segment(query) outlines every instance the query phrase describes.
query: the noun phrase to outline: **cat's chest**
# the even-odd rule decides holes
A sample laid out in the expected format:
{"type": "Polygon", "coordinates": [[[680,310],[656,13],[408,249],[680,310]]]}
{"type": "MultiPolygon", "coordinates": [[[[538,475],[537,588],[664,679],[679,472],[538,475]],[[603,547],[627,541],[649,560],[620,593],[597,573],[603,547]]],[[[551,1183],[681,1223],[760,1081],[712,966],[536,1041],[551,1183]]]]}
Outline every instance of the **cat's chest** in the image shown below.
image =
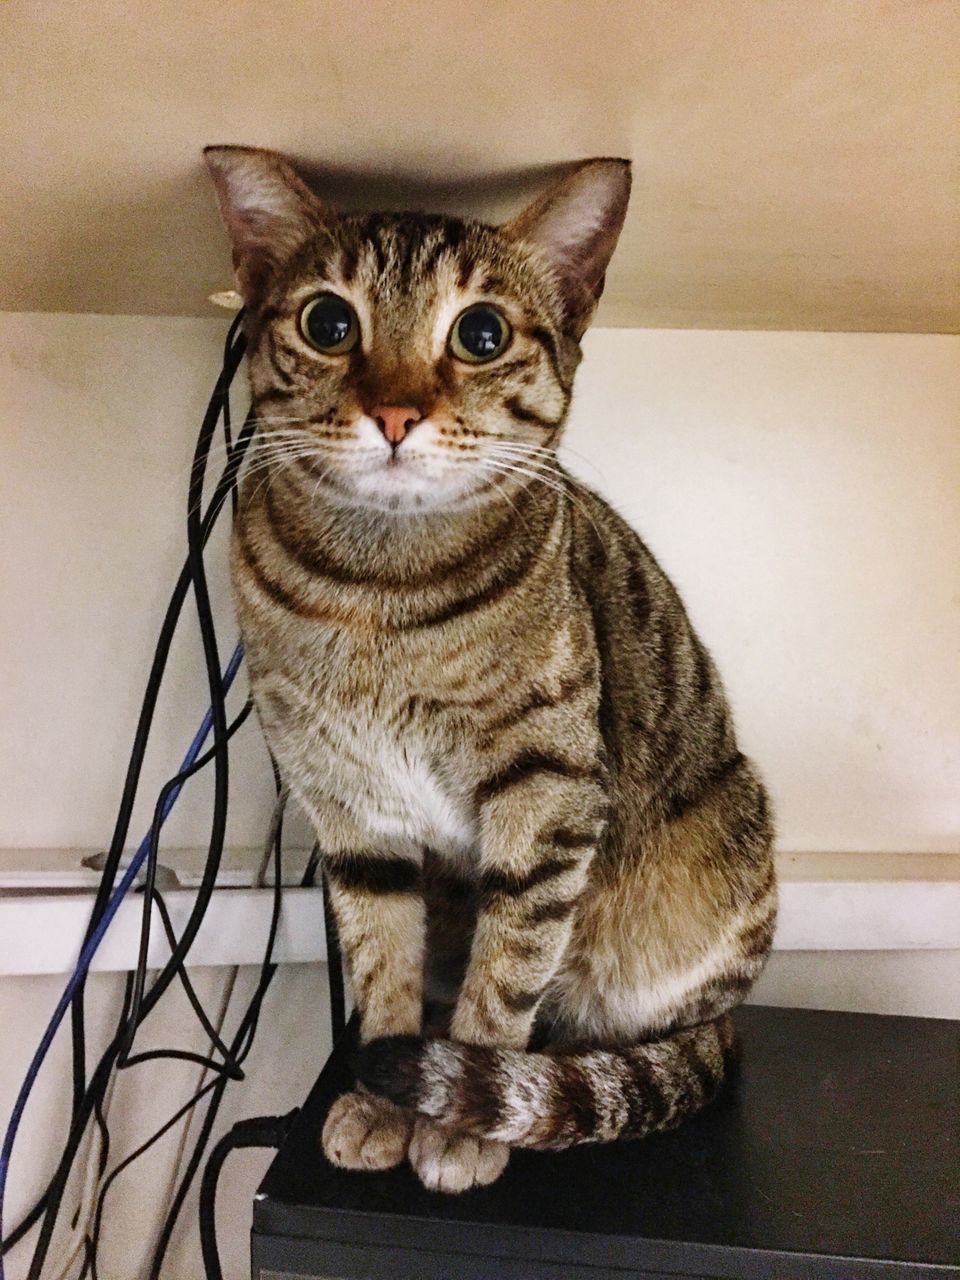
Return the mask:
{"type": "Polygon", "coordinates": [[[455,758],[448,758],[442,770],[431,746],[413,727],[399,727],[375,716],[365,716],[361,707],[341,717],[339,738],[343,748],[339,764],[354,814],[369,829],[389,837],[404,837],[449,853],[469,847],[473,842],[475,826],[455,758]]]}
{"type": "Polygon", "coordinates": [[[358,824],[372,836],[392,840],[410,840],[453,855],[467,852],[475,842],[475,816],[464,762],[410,715],[410,700],[416,696],[406,682],[374,681],[361,691],[349,681],[349,663],[344,663],[337,678],[315,683],[267,678],[257,696],[265,711],[264,725],[275,751],[297,789],[308,795],[331,795],[348,808],[358,824]]]}

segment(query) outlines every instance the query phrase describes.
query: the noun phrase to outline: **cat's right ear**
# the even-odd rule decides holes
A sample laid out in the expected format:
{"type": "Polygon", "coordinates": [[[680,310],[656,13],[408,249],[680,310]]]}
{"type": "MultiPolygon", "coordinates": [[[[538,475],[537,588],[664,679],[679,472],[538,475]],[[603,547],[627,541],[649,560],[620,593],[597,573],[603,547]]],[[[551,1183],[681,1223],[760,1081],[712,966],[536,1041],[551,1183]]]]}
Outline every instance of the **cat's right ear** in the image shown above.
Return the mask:
{"type": "Polygon", "coordinates": [[[272,151],[240,146],[209,146],[204,149],[204,156],[215,185],[221,216],[231,239],[237,282],[245,303],[249,305],[256,300],[270,274],[307,238],[321,228],[325,218],[321,203],[283,157],[272,151]]]}

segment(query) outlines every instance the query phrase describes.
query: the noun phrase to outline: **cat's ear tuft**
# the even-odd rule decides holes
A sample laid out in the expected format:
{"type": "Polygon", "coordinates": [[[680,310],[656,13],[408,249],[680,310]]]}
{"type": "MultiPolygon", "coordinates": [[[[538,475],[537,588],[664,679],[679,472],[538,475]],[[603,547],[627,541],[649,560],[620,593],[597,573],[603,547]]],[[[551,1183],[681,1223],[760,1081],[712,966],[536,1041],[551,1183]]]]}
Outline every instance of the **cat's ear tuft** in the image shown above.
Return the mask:
{"type": "Polygon", "coordinates": [[[534,247],[550,266],[558,282],[571,330],[578,339],[588,326],[603,289],[606,270],[623,226],[631,189],[631,168],[629,160],[600,158],[588,161],[576,167],[502,228],[505,233],[534,247]]]}
{"type": "Polygon", "coordinates": [[[270,273],[310,235],[319,229],[324,219],[321,203],[284,158],[272,151],[240,146],[209,146],[204,149],[204,157],[215,185],[221,216],[231,240],[234,264],[241,293],[247,305],[254,301],[270,273]]]}

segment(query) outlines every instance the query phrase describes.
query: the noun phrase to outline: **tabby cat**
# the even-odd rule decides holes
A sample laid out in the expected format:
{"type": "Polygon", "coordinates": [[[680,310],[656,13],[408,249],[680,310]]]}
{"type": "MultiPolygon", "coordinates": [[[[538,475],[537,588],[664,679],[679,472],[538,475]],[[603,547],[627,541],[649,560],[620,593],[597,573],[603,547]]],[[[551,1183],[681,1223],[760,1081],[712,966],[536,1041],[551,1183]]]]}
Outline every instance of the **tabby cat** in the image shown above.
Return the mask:
{"type": "Polygon", "coordinates": [[[407,1158],[426,1186],[452,1192],[495,1180],[514,1146],[547,1149],[639,1136],[672,1126],[716,1095],[734,1052],[729,1012],[756,979],[770,945],[776,909],[771,820],[763,785],[738,747],[719,676],[670,582],[638,537],[602,499],[568,477],[556,457],[581,348],[628,205],[630,165],[614,158],[582,162],[511,222],[498,226],[423,214],[339,215],[324,204],[279,154],[237,146],[206,149],[245,305],[252,398],[261,429],[235,527],[231,570],[256,704],[271,751],[317,833],[361,1023],[359,1085],[332,1106],[321,1140],[328,1159],[351,1169],[384,1169],[407,1158]]]}

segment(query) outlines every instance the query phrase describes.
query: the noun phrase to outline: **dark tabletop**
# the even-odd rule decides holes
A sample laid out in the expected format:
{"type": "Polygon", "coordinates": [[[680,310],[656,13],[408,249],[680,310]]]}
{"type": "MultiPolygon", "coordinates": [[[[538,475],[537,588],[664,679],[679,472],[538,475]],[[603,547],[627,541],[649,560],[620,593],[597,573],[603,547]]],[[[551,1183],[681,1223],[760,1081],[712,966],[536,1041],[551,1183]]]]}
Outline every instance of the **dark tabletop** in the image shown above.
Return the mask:
{"type": "MultiPolygon", "coordinates": [[[[262,1185],[254,1210],[255,1251],[262,1260],[271,1258],[270,1241],[296,1238],[301,1260],[315,1241],[318,1276],[343,1244],[348,1255],[406,1249],[543,1263],[546,1270],[460,1269],[462,1275],[683,1275],[749,1277],[960,1276],[960,1022],[786,1009],[745,1007],[735,1015],[744,1049],[739,1074],[716,1103],[674,1132],[627,1143],[550,1153],[513,1152],[507,1171],[493,1186],[455,1197],[426,1191],[407,1167],[377,1175],[338,1171],[324,1160],[318,1143],[323,1119],[332,1099],[352,1084],[349,1044],[334,1053],[262,1185]]],[[[411,1263],[382,1274],[446,1275],[411,1263]]]]}

